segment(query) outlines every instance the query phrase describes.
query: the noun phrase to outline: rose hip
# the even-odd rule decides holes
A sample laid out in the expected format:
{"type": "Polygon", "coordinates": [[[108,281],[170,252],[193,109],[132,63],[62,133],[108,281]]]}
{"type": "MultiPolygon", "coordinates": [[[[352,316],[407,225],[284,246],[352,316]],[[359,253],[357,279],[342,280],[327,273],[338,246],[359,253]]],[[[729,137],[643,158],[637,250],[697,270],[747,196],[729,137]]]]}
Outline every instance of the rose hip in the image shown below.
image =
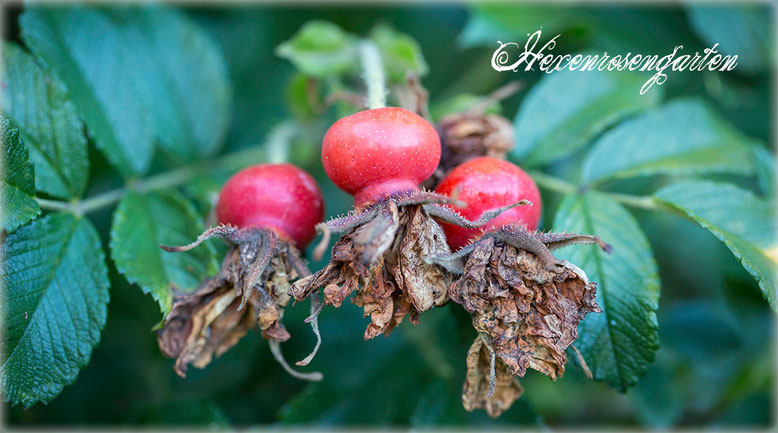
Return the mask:
{"type": "Polygon", "coordinates": [[[282,236],[292,241],[298,249],[303,249],[315,236],[315,225],[323,219],[324,205],[322,194],[314,179],[307,173],[294,165],[284,164],[260,164],[243,169],[228,180],[222,189],[216,209],[219,222],[223,224],[229,224],[242,228],[269,228],[275,230],[282,236]]]}
{"type": "Polygon", "coordinates": [[[432,175],[439,163],[441,152],[440,140],[434,127],[420,116],[406,109],[394,107],[385,107],[359,112],[341,119],[331,126],[324,137],[322,149],[322,162],[327,175],[341,189],[354,196],[357,208],[395,194],[417,191],[419,184],[432,175]]]}
{"type": "Polygon", "coordinates": [[[469,161],[455,168],[442,180],[435,191],[440,194],[454,196],[467,205],[460,207],[451,207],[467,219],[472,221],[481,217],[485,212],[525,200],[532,202],[532,206],[520,206],[509,209],[479,228],[467,228],[445,222],[441,223],[452,251],[458,250],[480,234],[506,224],[517,223],[521,224],[531,231],[536,229],[541,215],[542,207],[540,193],[533,179],[519,167],[507,161],[489,157],[481,157],[469,161]]]}

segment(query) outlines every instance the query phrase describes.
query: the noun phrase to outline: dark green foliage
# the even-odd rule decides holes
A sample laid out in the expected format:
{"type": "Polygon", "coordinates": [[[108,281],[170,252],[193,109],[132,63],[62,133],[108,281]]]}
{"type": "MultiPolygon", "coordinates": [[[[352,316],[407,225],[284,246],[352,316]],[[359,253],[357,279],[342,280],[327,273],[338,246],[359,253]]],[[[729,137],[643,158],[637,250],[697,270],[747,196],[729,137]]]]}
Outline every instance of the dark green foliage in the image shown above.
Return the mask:
{"type": "Polygon", "coordinates": [[[106,321],[109,285],[105,260],[97,233],[89,220],[66,214],[50,214],[16,231],[5,240],[4,253],[3,287],[7,321],[2,367],[0,377],[6,401],[28,407],[40,401],[46,403],[58,395],[64,386],[74,382],[80,369],[88,363],[93,347],[100,339],[100,333],[106,321]]]}
{"type": "MultiPolygon", "coordinates": [[[[2,95],[2,279],[4,324],[0,377],[9,425],[18,428],[101,425],[230,427],[274,424],[321,427],[591,427],[766,427],[773,420],[775,365],[776,260],[775,153],[765,145],[771,137],[770,70],[775,64],[769,6],[717,6],[528,5],[506,4],[473,6],[293,8],[277,5],[232,6],[223,8],[29,6],[7,15],[5,24],[20,31],[4,43],[2,95]],[[173,289],[188,291],[217,272],[226,247],[212,240],[186,253],[165,253],[158,244],[186,245],[215,220],[211,211],[221,184],[239,168],[262,162],[292,161],[313,174],[324,192],[328,217],[346,213],[354,202],[327,179],[318,157],[322,134],[337,118],[360,109],[342,96],[364,97],[358,45],[367,40],[378,48],[391,89],[388,104],[399,104],[397,92],[409,72],[422,78],[434,116],[464,111],[503,83],[520,78],[527,88],[509,99],[489,103],[487,109],[513,120],[517,143],[509,158],[532,172],[544,196],[544,230],[593,233],[612,245],[612,255],[590,246],[568,246],[553,253],[581,268],[598,285],[597,300],[604,312],[585,317],[576,344],[596,380],[588,380],[569,349],[567,371],[556,382],[533,372],[520,379],[525,394],[498,419],[464,411],[460,401],[467,349],[475,336],[468,315],[453,303],[424,313],[418,326],[404,321],[389,337],[361,341],[366,320],[353,305],[324,309],[319,319],[323,347],[308,368],[323,372],[323,382],[305,383],[284,374],[258,332],[252,332],[204,370],[192,368],[184,381],[160,353],[152,329],[170,311],[173,289]],[[498,40],[522,42],[542,25],[545,38],[561,33],[555,53],[642,52],[665,53],[680,43],[693,52],[718,41],[722,53],[742,55],[735,71],[670,73],[666,83],[638,94],[648,75],[625,72],[495,72],[488,63],[498,40]]],[[[290,362],[305,358],[313,344],[306,302],[287,307],[283,320],[292,338],[281,346],[290,362]]],[[[315,272],[325,261],[308,263],[315,272]]]]}
{"type": "Polygon", "coordinates": [[[3,176],[0,185],[0,197],[2,201],[2,229],[8,232],[15,230],[18,226],[28,222],[40,214],[41,210],[33,198],[35,191],[34,169],[29,159],[28,150],[20,140],[18,131],[13,125],[10,120],[4,117],[0,117],[2,132],[2,140],[4,148],[2,172],[3,176]]]}

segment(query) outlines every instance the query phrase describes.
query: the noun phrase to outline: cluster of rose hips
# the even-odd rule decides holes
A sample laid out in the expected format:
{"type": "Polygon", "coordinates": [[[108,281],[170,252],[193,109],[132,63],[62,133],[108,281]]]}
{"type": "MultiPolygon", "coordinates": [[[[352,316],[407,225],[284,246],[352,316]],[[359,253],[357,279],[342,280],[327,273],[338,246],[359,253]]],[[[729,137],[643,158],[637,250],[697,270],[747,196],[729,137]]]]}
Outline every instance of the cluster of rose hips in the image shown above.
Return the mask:
{"type": "MultiPolygon", "coordinates": [[[[595,286],[576,265],[555,259],[550,250],[573,243],[594,243],[609,248],[593,235],[536,232],[542,209],[540,192],[531,177],[511,162],[488,156],[450,154],[458,149],[453,142],[462,131],[443,121],[440,133],[423,117],[403,108],[387,107],[362,111],[337,121],[324,135],[321,158],[326,173],[338,187],[354,196],[354,210],[342,217],[322,223],[324,208],[322,193],[311,176],[291,164],[262,164],[240,171],[223,186],[216,209],[220,225],[210,229],[187,247],[162,247],[170,251],[188,250],[211,236],[221,236],[231,245],[220,274],[206,281],[193,293],[176,295],[174,306],[159,333],[159,346],[166,355],[177,358],[176,371],[183,376],[189,363],[201,368],[236,343],[250,328],[258,325],[285,369],[299,376],[282,359],[277,343],[290,338],[280,320],[291,297],[298,301],[312,298],[310,321],[318,337],[317,316],[323,303],[338,306],[349,296],[371,318],[364,339],[388,333],[406,317],[416,324],[422,312],[452,300],[470,313],[478,335],[467,356],[468,374],[462,397],[466,409],[483,408],[496,417],[522,393],[515,375],[523,376],[529,367],[555,378],[564,371],[567,347],[577,338],[577,324],[587,312],[599,310],[594,302],[595,286]],[[299,253],[313,238],[317,230],[324,236],[314,255],[320,258],[332,232],[342,234],[333,247],[331,260],[321,271],[310,274],[299,253]],[[432,192],[418,187],[434,173],[439,181],[432,192]],[[458,161],[453,168],[441,164],[441,135],[446,159],[458,161]]],[[[489,120],[468,118],[462,121],[490,124],[489,120]]],[[[306,366],[315,352],[296,364],[306,366]]]]}

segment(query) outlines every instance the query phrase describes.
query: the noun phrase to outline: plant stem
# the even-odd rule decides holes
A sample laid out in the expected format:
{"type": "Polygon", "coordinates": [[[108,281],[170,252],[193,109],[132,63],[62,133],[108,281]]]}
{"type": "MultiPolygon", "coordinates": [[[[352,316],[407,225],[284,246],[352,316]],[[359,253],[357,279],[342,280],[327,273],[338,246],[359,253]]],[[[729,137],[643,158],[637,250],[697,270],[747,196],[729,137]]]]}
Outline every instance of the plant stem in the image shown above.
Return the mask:
{"type": "Polygon", "coordinates": [[[49,210],[74,212],[75,214],[73,203],[63,201],[51,200],[46,199],[36,198],[37,203],[41,209],[49,210]]]}
{"type": "Polygon", "coordinates": [[[367,104],[370,109],[380,108],[386,106],[386,97],[385,74],[379,51],[375,44],[369,40],[363,40],[359,46],[363,76],[366,84],[368,97],[367,104]]]}
{"type": "Polygon", "coordinates": [[[533,180],[539,185],[547,189],[565,194],[573,194],[579,192],[579,188],[574,185],[559,178],[537,171],[534,171],[529,173],[533,180]]]}
{"type": "MultiPolygon", "coordinates": [[[[668,212],[686,217],[686,215],[671,207],[657,201],[652,196],[642,196],[610,192],[598,191],[598,193],[603,195],[626,206],[649,210],[659,210],[668,212]]],[[[573,194],[585,192],[585,188],[577,186],[562,179],[539,172],[534,171],[529,174],[535,181],[540,186],[550,190],[565,194],[573,194]]]]}
{"type": "Polygon", "coordinates": [[[210,162],[194,164],[154,175],[144,179],[134,180],[128,180],[126,187],[109,190],[83,200],[75,200],[70,202],[36,198],[38,205],[45,210],[70,212],[79,215],[87,214],[118,203],[127,191],[146,192],[179,186],[188,183],[202,173],[216,173],[224,171],[234,171],[264,159],[266,155],[264,147],[257,145],[246,149],[230,153],[210,162]]]}
{"type": "Polygon", "coordinates": [[[275,164],[282,163],[288,161],[289,150],[291,142],[299,127],[295,121],[287,120],[278,125],[268,136],[265,147],[267,150],[267,162],[275,164]]]}
{"type": "MultiPolygon", "coordinates": [[[[235,171],[256,162],[266,159],[267,155],[265,150],[266,146],[257,145],[225,155],[207,164],[194,164],[154,175],[147,178],[134,181],[130,180],[125,187],[110,190],[82,200],[64,201],[36,198],[38,205],[45,210],[70,212],[79,215],[87,214],[118,203],[128,190],[136,191],[141,193],[168,188],[176,187],[187,183],[202,173],[216,173],[226,171],[235,171]]],[[[665,211],[686,217],[684,214],[671,207],[657,201],[652,197],[600,191],[599,193],[627,206],[644,209],[665,211]]],[[[582,193],[584,189],[562,179],[534,170],[530,175],[541,187],[564,194],[573,194],[582,193]]],[[[281,131],[271,132],[270,137],[287,136],[289,126],[281,124],[281,131]]]]}

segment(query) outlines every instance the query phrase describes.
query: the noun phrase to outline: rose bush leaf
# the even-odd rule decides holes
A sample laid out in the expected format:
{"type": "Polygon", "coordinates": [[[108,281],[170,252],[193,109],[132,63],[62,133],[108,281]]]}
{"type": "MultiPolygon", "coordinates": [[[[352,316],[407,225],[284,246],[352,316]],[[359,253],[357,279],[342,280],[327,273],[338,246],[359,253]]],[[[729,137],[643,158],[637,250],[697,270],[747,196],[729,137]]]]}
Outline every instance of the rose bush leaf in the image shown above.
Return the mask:
{"type": "Polygon", "coordinates": [[[220,48],[205,31],[181,13],[168,9],[147,9],[128,16],[135,20],[144,34],[148,52],[153,61],[158,79],[154,80],[153,94],[155,99],[150,106],[156,126],[157,135],[164,150],[176,157],[186,160],[193,160],[216,153],[222,143],[229,124],[231,108],[231,93],[226,62],[220,48]]]}
{"type": "Polygon", "coordinates": [[[9,235],[6,239],[3,255],[4,267],[2,271],[3,293],[7,331],[3,343],[3,362],[0,372],[4,399],[14,405],[19,404],[28,407],[38,402],[47,403],[60,393],[64,386],[74,382],[80,369],[88,364],[93,348],[98,342],[106,320],[109,297],[109,283],[105,259],[97,232],[89,220],[68,214],[54,213],[41,218],[9,235]]]}
{"type": "Polygon", "coordinates": [[[144,96],[148,96],[146,85],[141,79],[141,71],[148,76],[148,65],[137,44],[131,43],[126,33],[131,30],[118,28],[106,15],[97,10],[88,10],[69,8],[29,8],[20,17],[20,26],[23,39],[34,54],[58,75],[67,86],[71,99],[82,117],[97,145],[115,167],[125,175],[145,173],[153,153],[153,129],[148,127],[151,122],[150,114],[144,106],[144,96]]]}
{"type": "Polygon", "coordinates": [[[718,43],[717,51],[723,54],[737,55],[739,68],[749,72],[757,72],[766,69],[775,58],[775,53],[771,51],[769,38],[762,37],[770,31],[770,8],[766,5],[756,3],[747,5],[709,4],[688,4],[688,20],[692,27],[710,47],[718,43]],[[725,28],[729,31],[720,31],[725,28]]]}
{"type": "Polygon", "coordinates": [[[321,20],[314,20],[307,23],[290,39],[279,45],[276,49],[276,55],[292,62],[296,68],[305,74],[321,78],[345,73],[353,70],[359,63],[357,55],[356,38],[345,32],[336,25],[330,22],[321,20]]]}
{"type": "Polygon", "coordinates": [[[21,225],[25,224],[39,215],[41,211],[34,198],[35,190],[34,168],[29,159],[28,150],[20,140],[18,131],[9,119],[0,116],[0,122],[2,129],[2,142],[4,146],[2,173],[2,182],[0,182],[0,196],[2,200],[2,212],[0,212],[0,227],[7,232],[11,232],[21,225]]]}
{"type": "Polygon", "coordinates": [[[208,241],[188,252],[171,253],[161,249],[159,245],[185,245],[195,240],[204,227],[192,204],[175,191],[165,190],[144,195],[134,192],[127,193],[114,213],[110,236],[111,255],[119,272],[123,274],[129,282],[138,284],[144,292],[151,295],[157,301],[164,316],[169,312],[172,305],[173,290],[190,291],[196,288],[201,281],[216,274],[218,265],[214,248],[208,241]]]}
{"type": "Polygon", "coordinates": [[[514,4],[485,3],[472,5],[470,16],[466,25],[458,39],[465,47],[478,46],[495,46],[496,41],[526,41],[528,35],[542,28],[544,35],[543,39],[547,39],[569,28],[589,21],[589,17],[582,13],[580,8],[564,7],[557,5],[545,5],[526,3],[520,5],[514,4]]]}
{"type": "Polygon", "coordinates": [[[774,311],[778,311],[778,303],[776,299],[776,278],[778,270],[778,245],[776,241],[778,223],[776,219],[776,202],[772,199],[762,199],[749,192],[731,184],[702,180],[680,182],[669,185],[654,194],[656,199],[681,211],[702,227],[708,230],[728,247],[743,266],[757,281],[765,298],[774,311]]]}
{"type": "Polygon", "coordinates": [[[422,54],[422,50],[417,41],[406,34],[400,33],[385,25],[378,25],[370,32],[370,37],[375,43],[381,53],[383,64],[386,70],[388,78],[391,82],[402,84],[405,83],[408,72],[411,72],[418,76],[425,75],[428,71],[428,66],[422,54]]]}
{"type": "Polygon", "coordinates": [[[774,155],[764,147],[756,146],[752,150],[752,154],[755,172],[760,189],[763,195],[770,196],[774,196],[776,189],[776,159],[774,155]]]}
{"type": "Polygon", "coordinates": [[[538,166],[569,155],[583,147],[610,126],[627,116],[656,105],[661,98],[663,88],[655,86],[642,96],[640,90],[649,76],[644,74],[612,71],[594,71],[583,73],[565,70],[546,76],[530,90],[515,119],[517,142],[512,154],[525,166],[538,166]]]}
{"type": "Polygon", "coordinates": [[[68,7],[64,8],[28,8],[20,18],[22,37],[32,51],[66,84],[71,99],[97,144],[109,161],[125,176],[143,174],[150,164],[156,141],[167,151],[177,158],[188,160],[197,155],[208,155],[216,150],[226,130],[229,107],[229,89],[225,64],[220,52],[196,26],[179,13],[156,8],[90,9],[68,7]]]}
{"type": "Polygon", "coordinates": [[[599,249],[580,246],[562,249],[556,254],[558,258],[567,260],[583,269],[590,280],[597,283],[597,303],[604,312],[588,314],[579,326],[579,338],[575,343],[596,378],[623,392],[638,381],[654,358],[655,352],[659,346],[658,327],[656,314],[659,296],[659,280],[657,267],[649,243],[633,216],[618,203],[603,195],[593,192],[582,195],[569,195],[561,203],[553,224],[553,230],[595,234],[612,246],[612,253],[608,254],[599,249]]]}
{"type": "Polygon", "coordinates": [[[754,172],[751,154],[751,140],[743,136],[703,102],[697,99],[684,99],[671,102],[662,107],[622,123],[599,138],[585,159],[582,169],[582,182],[595,183],[618,178],[627,178],[659,174],[674,175],[720,173],[750,175],[754,172]]]}
{"type": "Polygon", "coordinates": [[[86,138],[83,133],[83,125],[68,95],[64,84],[56,77],[42,70],[33,57],[16,44],[6,43],[3,55],[3,59],[6,70],[3,89],[6,113],[18,128],[25,144],[30,152],[30,158],[34,164],[37,189],[55,197],[66,199],[81,196],[85,188],[89,170],[89,163],[86,138]]]}

